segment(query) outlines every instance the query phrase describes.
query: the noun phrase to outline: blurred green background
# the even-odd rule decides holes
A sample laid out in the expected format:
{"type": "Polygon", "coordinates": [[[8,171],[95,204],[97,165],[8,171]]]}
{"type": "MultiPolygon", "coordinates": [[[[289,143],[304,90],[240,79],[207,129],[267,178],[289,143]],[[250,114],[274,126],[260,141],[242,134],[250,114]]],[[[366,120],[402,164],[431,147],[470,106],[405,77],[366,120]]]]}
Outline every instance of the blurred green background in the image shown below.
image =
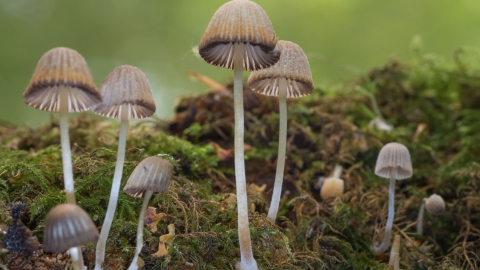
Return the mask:
{"type": "MultiPolygon", "coordinates": [[[[22,95],[38,60],[49,49],[60,46],[70,47],[81,53],[87,59],[97,86],[116,67],[123,64],[134,65],[143,70],[149,79],[157,105],[157,116],[167,118],[172,115],[175,98],[181,95],[206,91],[207,87],[188,78],[187,72],[193,70],[221,82],[231,80],[232,72],[208,65],[192,53],[192,47],[197,45],[212,15],[226,0],[159,0],[153,1],[101,0],[66,1],[54,0],[0,0],[0,119],[37,126],[49,119],[50,113],[36,110],[22,103],[22,95]]],[[[465,45],[478,46],[480,42],[480,0],[404,0],[398,1],[376,0],[257,0],[269,16],[279,38],[292,41],[300,45],[309,57],[315,83],[319,85],[342,81],[352,77],[352,71],[361,72],[380,64],[393,55],[403,59],[411,59],[409,44],[414,36],[419,35],[424,39],[425,50],[450,58],[454,49],[465,45]],[[350,71],[345,66],[353,67],[350,71]]]]}

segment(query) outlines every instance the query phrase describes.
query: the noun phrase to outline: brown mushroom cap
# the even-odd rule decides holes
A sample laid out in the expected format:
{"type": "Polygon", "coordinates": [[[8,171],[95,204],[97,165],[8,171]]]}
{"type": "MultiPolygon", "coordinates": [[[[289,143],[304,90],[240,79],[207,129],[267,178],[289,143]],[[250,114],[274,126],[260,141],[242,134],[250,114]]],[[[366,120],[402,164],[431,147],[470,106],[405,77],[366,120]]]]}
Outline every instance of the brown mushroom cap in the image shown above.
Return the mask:
{"type": "Polygon", "coordinates": [[[89,69],[85,60],[77,51],[67,48],[59,47],[51,50],[45,53],[38,62],[36,68],[28,86],[23,95],[24,102],[35,109],[54,112],[59,112],[60,108],[59,101],[59,90],[63,88],[68,90],[68,112],[81,112],[89,109],[101,101],[101,96],[96,87],[89,69]]]}
{"type": "Polygon", "coordinates": [[[300,46],[292,42],[280,40],[282,41],[278,41],[277,46],[280,52],[280,58],[278,62],[272,66],[268,68],[252,72],[248,80],[248,87],[253,91],[260,94],[271,96],[279,96],[279,82],[282,78],[287,80],[287,98],[296,98],[311,94],[313,93],[314,85],[310,68],[307,57],[300,46]]]}
{"type": "Polygon", "coordinates": [[[56,252],[65,251],[73,247],[83,245],[90,241],[97,241],[99,234],[95,225],[85,210],[78,206],[73,204],[60,204],[51,209],[46,218],[43,237],[43,250],[46,252],[56,252]]]}
{"type": "Polygon", "coordinates": [[[136,167],[130,176],[123,190],[126,193],[134,197],[142,197],[145,191],[149,190],[161,193],[167,193],[171,177],[172,177],[173,167],[170,163],[162,158],[154,156],[155,157],[149,157],[141,161],[136,167]]]}
{"type": "Polygon", "coordinates": [[[248,0],[232,0],[221,6],[215,13],[209,23],[199,45],[199,53],[204,60],[210,64],[229,69],[234,69],[234,44],[242,42],[245,43],[244,61],[243,66],[244,70],[251,71],[265,68],[270,66],[277,62],[279,58],[279,54],[276,48],[277,39],[271,22],[264,10],[257,4],[248,0]]]}
{"type": "Polygon", "coordinates": [[[399,143],[393,142],[385,145],[381,150],[378,156],[376,165],[375,170],[375,174],[381,177],[386,178],[390,178],[390,170],[396,168],[396,179],[400,180],[412,177],[412,165],[409,151],[405,145],[399,143]]]}
{"type": "Polygon", "coordinates": [[[121,105],[128,105],[128,118],[130,119],[147,118],[155,113],[156,108],[148,80],[143,72],[139,69],[132,66],[124,65],[116,68],[105,78],[101,85],[100,90],[103,100],[103,101],[92,109],[97,114],[112,118],[120,118],[120,111],[121,105]]]}
{"type": "Polygon", "coordinates": [[[326,179],[323,182],[320,194],[323,200],[329,197],[339,196],[343,194],[344,192],[344,182],[342,179],[335,177],[330,177],[326,179]]]}
{"type": "Polygon", "coordinates": [[[442,197],[436,194],[432,194],[425,202],[425,207],[430,214],[435,215],[442,215],[445,210],[445,203],[442,197]]]}

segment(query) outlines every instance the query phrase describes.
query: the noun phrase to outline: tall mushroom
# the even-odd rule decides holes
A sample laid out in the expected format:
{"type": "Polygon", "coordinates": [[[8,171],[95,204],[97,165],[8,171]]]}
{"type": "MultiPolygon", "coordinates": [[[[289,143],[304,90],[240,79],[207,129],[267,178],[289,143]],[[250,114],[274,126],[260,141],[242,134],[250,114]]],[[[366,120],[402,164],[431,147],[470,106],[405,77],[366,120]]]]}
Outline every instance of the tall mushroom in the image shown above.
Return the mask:
{"type": "Polygon", "coordinates": [[[112,118],[116,118],[121,120],[120,127],[117,157],[109,202],[104,222],[101,229],[99,241],[97,242],[95,270],[102,269],[105,255],[105,246],[112,223],[117,204],[123,169],[126,144],[126,138],[129,119],[136,119],[148,117],[154,114],[156,108],[147,78],[141,70],[132,66],[124,65],[117,68],[108,75],[102,83],[100,90],[103,100],[99,105],[95,106],[93,110],[97,114],[112,118]]]}
{"type": "Polygon", "coordinates": [[[149,200],[152,196],[153,192],[163,193],[167,193],[172,175],[173,167],[169,162],[159,157],[148,157],[140,162],[136,167],[128,179],[123,191],[129,195],[135,197],[144,197],[142,207],[140,212],[137,233],[137,238],[135,255],[129,268],[129,270],[134,270],[138,269],[137,261],[143,245],[143,232],[144,218],[148,205],[149,200]]]}
{"type": "Polygon", "coordinates": [[[102,101],[101,96],[96,87],[85,59],[76,51],[69,48],[57,47],[45,53],[38,62],[36,68],[28,86],[23,95],[24,102],[35,109],[60,113],[60,122],[63,174],[67,203],[75,204],[74,186],[71,155],[70,142],[68,132],[68,112],[80,112],[88,110],[92,107],[102,101]]]}
{"type": "Polygon", "coordinates": [[[394,205],[395,181],[412,177],[412,165],[409,151],[408,151],[407,147],[399,143],[393,142],[385,145],[381,150],[378,156],[374,174],[384,178],[390,179],[388,209],[388,217],[385,229],[384,237],[380,245],[371,247],[372,252],[377,255],[386,251],[389,246],[394,217],[394,205]]]}
{"type": "Polygon", "coordinates": [[[99,233],[94,223],[85,210],[74,204],[67,203],[58,205],[51,209],[46,217],[43,236],[43,248],[44,252],[59,252],[69,250],[72,258],[73,264],[75,270],[83,270],[83,263],[80,256],[78,257],[79,250],[78,246],[84,245],[88,242],[97,240],[99,233]]]}
{"type": "Polygon", "coordinates": [[[235,167],[238,216],[238,229],[241,254],[240,269],[257,269],[257,265],[252,252],[248,216],[245,172],[244,149],[244,120],[243,97],[243,70],[251,71],[269,67],[278,61],[279,55],[276,45],[277,41],[272,24],[264,10],[257,4],[248,0],[232,0],[221,6],[214,14],[199,44],[199,53],[204,60],[210,64],[234,70],[234,100],[235,136],[234,140],[235,152],[235,167]]]}
{"type": "Polygon", "coordinates": [[[298,98],[313,93],[314,85],[308,60],[302,49],[297,44],[287,41],[280,40],[277,44],[278,49],[280,53],[280,60],[272,66],[266,69],[252,72],[248,80],[248,87],[255,92],[266,95],[279,97],[279,107],[280,121],[278,150],[277,167],[274,188],[268,215],[268,219],[275,221],[278,211],[280,201],[283,179],[285,163],[287,128],[287,98],[298,98]]]}

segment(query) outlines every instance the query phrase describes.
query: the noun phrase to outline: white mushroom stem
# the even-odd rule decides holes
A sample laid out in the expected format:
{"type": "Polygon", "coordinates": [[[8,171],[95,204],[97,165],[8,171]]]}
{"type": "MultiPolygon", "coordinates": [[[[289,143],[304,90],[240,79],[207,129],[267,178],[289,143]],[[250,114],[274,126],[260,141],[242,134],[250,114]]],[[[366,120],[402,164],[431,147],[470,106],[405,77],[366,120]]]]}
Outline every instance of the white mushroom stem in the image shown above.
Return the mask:
{"type": "Polygon", "coordinates": [[[122,176],[124,163],[126,143],[126,138],[128,126],[128,113],[129,115],[128,105],[123,104],[120,109],[121,122],[120,127],[118,147],[117,158],[114,174],[110,196],[108,207],[99,238],[96,249],[96,259],[95,270],[101,270],[104,262],[105,254],[105,249],[106,243],[108,236],[113,220],[118,200],[119,192],[122,176]]]}
{"type": "Polygon", "coordinates": [[[416,228],[419,235],[422,235],[423,233],[423,222],[424,216],[425,204],[423,201],[420,207],[418,215],[416,228]]]}
{"type": "Polygon", "coordinates": [[[287,106],[286,102],[287,96],[287,80],[282,77],[279,81],[279,112],[280,118],[279,135],[278,152],[276,174],[273,192],[270,206],[267,218],[273,222],[275,222],[280,202],[283,181],[286,153],[287,122],[287,106]]]}
{"type": "Polygon", "coordinates": [[[391,235],[391,231],[393,226],[394,214],[394,203],[395,187],[395,183],[397,176],[397,169],[393,167],[390,171],[390,182],[389,189],[388,212],[388,216],[383,240],[379,246],[372,247],[372,252],[376,255],[380,254],[384,252],[388,249],[390,242],[391,235]]]}
{"type": "Polygon", "coordinates": [[[244,156],[244,115],[243,92],[243,59],[245,50],[244,43],[240,42],[235,44],[234,55],[234,107],[235,129],[234,141],[235,153],[235,158],[234,158],[236,182],[237,198],[238,220],[238,228],[241,259],[239,266],[240,269],[259,269],[253,256],[250,234],[248,215],[248,206],[246,188],[245,163],[244,156]]]}
{"type": "Polygon", "coordinates": [[[70,256],[72,260],[72,268],[75,270],[83,270],[87,268],[83,265],[83,259],[81,255],[81,249],[78,247],[74,247],[69,249],[70,256]]]}
{"type": "Polygon", "coordinates": [[[138,263],[138,258],[140,253],[143,246],[143,230],[145,214],[148,206],[148,203],[152,197],[153,191],[147,190],[145,193],[141,211],[139,216],[139,220],[137,230],[136,247],[135,254],[130,266],[129,266],[128,270],[136,270],[139,268],[138,263]]]}

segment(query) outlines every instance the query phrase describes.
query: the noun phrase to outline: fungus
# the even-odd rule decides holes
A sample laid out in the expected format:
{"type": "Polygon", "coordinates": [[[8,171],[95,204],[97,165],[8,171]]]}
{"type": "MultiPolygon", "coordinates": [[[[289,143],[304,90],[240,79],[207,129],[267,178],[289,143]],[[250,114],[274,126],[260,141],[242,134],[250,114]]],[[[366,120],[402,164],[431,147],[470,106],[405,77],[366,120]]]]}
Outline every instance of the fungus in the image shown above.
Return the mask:
{"type": "Polygon", "coordinates": [[[418,216],[417,227],[417,233],[421,235],[423,234],[423,227],[424,211],[425,207],[427,210],[431,215],[438,216],[443,214],[445,210],[445,203],[442,197],[436,194],[432,194],[428,199],[424,199],[420,207],[418,216]]]}
{"type": "Polygon", "coordinates": [[[396,234],[394,238],[394,240],[390,255],[389,262],[388,270],[399,270],[400,252],[400,235],[396,234]]]}
{"type": "Polygon", "coordinates": [[[67,201],[67,203],[75,204],[74,186],[71,155],[70,142],[68,132],[68,112],[80,112],[88,110],[92,107],[101,102],[102,98],[96,87],[85,59],[76,51],[69,48],[58,47],[50,50],[43,55],[38,62],[33,75],[23,95],[24,102],[35,109],[53,112],[59,112],[60,116],[60,123],[62,158],[64,183],[67,201]]]}
{"type": "Polygon", "coordinates": [[[94,107],[93,111],[97,114],[107,117],[121,119],[120,127],[117,158],[108,207],[96,249],[96,259],[95,270],[102,269],[105,255],[105,246],[112,223],[117,203],[122,176],[125,154],[128,120],[148,117],[154,114],[156,108],[147,78],[141,70],[135,67],[124,65],[117,68],[108,75],[102,83],[100,90],[103,100],[103,102],[94,107]]]}
{"type": "Polygon", "coordinates": [[[329,197],[333,197],[341,195],[344,193],[344,182],[341,178],[340,180],[341,173],[343,169],[341,165],[336,165],[332,174],[332,175],[325,179],[323,181],[320,194],[322,198],[324,200],[329,197]]]}
{"type": "Polygon", "coordinates": [[[287,107],[286,98],[298,98],[313,93],[314,86],[308,60],[302,49],[297,44],[287,41],[278,41],[277,46],[280,53],[280,58],[278,62],[269,68],[252,72],[248,80],[248,87],[253,91],[260,94],[271,96],[278,96],[279,100],[279,109],[280,119],[279,136],[278,153],[276,174],[274,187],[270,206],[267,218],[274,222],[277,216],[280,200],[284,173],[286,148],[287,126],[287,107]]]}
{"type": "Polygon", "coordinates": [[[75,270],[83,269],[83,263],[81,259],[82,258],[77,255],[81,253],[78,247],[87,243],[88,242],[97,240],[99,235],[97,228],[85,210],[74,204],[67,203],[58,205],[51,209],[46,217],[43,236],[43,248],[44,252],[59,252],[69,250],[70,252],[75,270]]]}
{"type": "Polygon", "coordinates": [[[380,245],[371,247],[372,252],[377,255],[383,252],[388,248],[390,240],[394,217],[394,203],[395,181],[412,177],[412,165],[409,150],[402,144],[394,142],[385,145],[381,150],[378,156],[374,174],[384,178],[390,178],[388,208],[388,216],[383,240],[380,245]]]}
{"type": "Polygon", "coordinates": [[[159,157],[148,157],[140,162],[136,167],[128,179],[123,191],[129,195],[135,197],[144,197],[141,212],[140,210],[139,221],[137,231],[137,241],[135,254],[131,264],[128,270],[133,270],[138,269],[138,257],[143,245],[143,234],[144,218],[148,205],[149,200],[152,196],[153,192],[167,193],[172,175],[173,167],[169,162],[159,157]]]}
{"type": "Polygon", "coordinates": [[[167,215],[164,213],[162,213],[156,214],[156,208],[154,207],[148,207],[145,215],[144,222],[152,233],[156,232],[157,230],[157,225],[160,220],[167,215]]]}
{"type": "Polygon", "coordinates": [[[221,6],[214,14],[199,44],[199,53],[204,60],[210,64],[234,70],[234,107],[235,129],[234,143],[235,151],[235,171],[236,179],[238,218],[238,227],[241,258],[239,269],[257,269],[258,267],[253,256],[248,218],[248,213],[245,172],[244,149],[244,121],[243,98],[243,70],[251,71],[269,67],[278,61],[279,55],[276,45],[277,41],[272,24],[264,10],[257,4],[248,0],[232,0],[221,6]]]}

